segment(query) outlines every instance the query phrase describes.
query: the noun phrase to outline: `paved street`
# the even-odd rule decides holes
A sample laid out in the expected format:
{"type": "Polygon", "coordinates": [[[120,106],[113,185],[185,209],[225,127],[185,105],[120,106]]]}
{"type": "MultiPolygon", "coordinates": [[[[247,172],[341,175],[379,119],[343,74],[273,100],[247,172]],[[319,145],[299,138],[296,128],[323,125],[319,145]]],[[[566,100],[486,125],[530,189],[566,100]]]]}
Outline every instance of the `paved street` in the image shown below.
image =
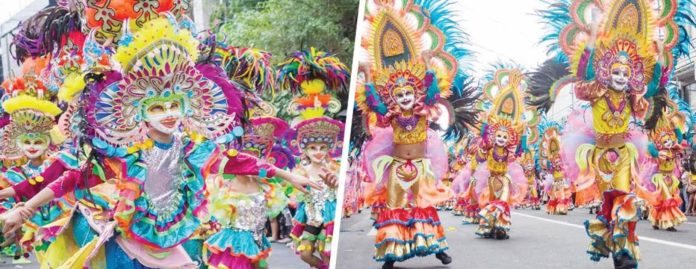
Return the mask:
{"type": "MultiPolygon", "coordinates": [[[[592,262],[585,253],[589,240],[582,225],[585,219],[592,217],[587,209],[577,209],[564,216],[551,216],[542,211],[535,211],[527,209],[519,209],[512,212],[512,228],[509,240],[502,241],[478,238],[474,233],[475,225],[461,225],[461,217],[455,217],[448,211],[441,211],[440,215],[446,230],[450,248],[448,252],[455,260],[448,266],[444,266],[433,256],[412,259],[403,263],[397,263],[397,268],[419,268],[428,269],[451,268],[514,268],[518,269],[561,268],[581,268],[586,269],[613,268],[612,260],[603,259],[600,263],[592,262]]],[[[678,232],[654,231],[646,220],[639,222],[637,232],[640,238],[640,249],[642,254],[641,269],[664,268],[693,268],[696,255],[696,218],[690,217],[688,222],[678,227],[678,232]]],[[[373,250],[373,236],[368,235],[371,227],[368,210],[364,210],[362,214],[343,220],[339,240],[338,269],[362,268],[380,268],[380,264],[371,259],[373,250]]]]}
{"type": "MultiPolygon", "coordinates": [[[[273,250],[268,262],[270,268],[277,269],[297,269],[308,268],[292,250],[284,245],[278,244],[273,244],[273,250]]],[[[11,264],[11,259],[3,256],[0,262],[0,268],[33,269],[38,269],[39,265],[35,263],[24,265],[15,265],[11,264]]]]}

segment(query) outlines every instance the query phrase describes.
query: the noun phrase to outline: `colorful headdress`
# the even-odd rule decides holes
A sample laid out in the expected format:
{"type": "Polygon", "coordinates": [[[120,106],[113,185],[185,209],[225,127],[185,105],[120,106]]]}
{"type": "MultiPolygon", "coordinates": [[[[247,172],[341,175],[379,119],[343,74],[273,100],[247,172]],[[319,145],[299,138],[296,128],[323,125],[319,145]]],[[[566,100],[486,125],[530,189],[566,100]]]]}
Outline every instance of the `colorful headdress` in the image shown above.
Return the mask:
{"type": "Polygon", "coordinates": [[[542,136],[541,143],[539,149],[543,154],[546,159],[553,160],[560,158],[560,151],[561,147],[560,142],[561,144],[560,137],[560,130],[555,126],[550,126],[543,131],[542,136]]]}
{"type": "Polygon", "coordinates": [[[264,159],[269,158],[275,143],[275,138],[282,138],[290,126],[284,121],[275,117],[261,117],[259,118],[252,118],[246,132],[242,138],[242,150],[264,159]]]}
{"type": "Polygon", "coordinates": [[[465,47],[466,35],[458,26],[450,9],[453,3],[449,1],[415,0],[398,1],[388,0],[373,0],[367,1],[365,19],[368,23],[367,34],[363,37],[362,46],[370,57],[373,70],[379,73],[400,62],[410,62],[418,59],[422,51],[429,50],[434,53],[431,64],[437,72],[440,80],[442,89],[449,90],[452,85],[457,86],[466,79],[466,68],[460,64],[461,60],[472,53],[465,47]]]}
{"type": "Polygon", "coordinates": [[[135,31],[145,26],[147,22],[153,19],[159,18],[161,13],[169,13],[173,15],[178,19],[186,15],[187,11],[191,8],[191,0],[90,0],[86,0],[81,8],[84,9],[86,25],[91,29],[96,30],[96,38],[101,42],[105,42],[108,40],[116,41],[120,39],[123,29],[128,28],[135,31]],[[126,22],[130,23],[126,26],[126,22]]]}
{"type": "MultiPolygon", "coordinates": [[[[28,70],[25,68],[26,72],[21,78],[11,79],[4,82],[2,86],[5,90],[6,98],[2,103],[3,110],[10,115],[10,123],[4,127],[0,157],[7,159],[16,159],[22,157],[21,152],[17,146],[15,140],[20,135],[32,133],[40,133],[49,134],[52,129],[55,125],[55,118],[63,111],[53,102],[54,94],[47,90],[43,83],[33,70],[28,70]]],[[[25,61],[25,67],[36,65],[36,62],[31,60],[25,61]]]]}
{"type": "Polygon", "coordinates": [[[618,65],[624,65],[630,69],[629,84],[632,90],[642,91],[646,83],[652,78],[656,51],[652,43],[656,35],[664,45],[666,64],[663,68],[671,68],[673,59],[671,50],[679,40],[680,31],[674,20],[674,16],[678,8],[677,0],[660,0],[656,1],[638,0],[596,1],[588,0],[575,0],[569,7],[569,11],[572,21],[564,27],[558,35],[561,50],[571,58],[572,73],[577,74],[580,70],[576,70],[579,62],[589,59],[580,59],[591,30],[591,23],[594,19],[593,10],[599,10],[605,14],[597,39],[593,59],[598,81],[607,86],[609,82],[612,68],[618,65]]]}
{"type": "Polygon", "coordinates": [[[231,47],[223,50],[226,56],[222,58],[221,66],[225,69],[230,79],[242,83],[254,92],[261,93],[272,91],[275,85],[275,79],[276,73],[270,61],[272,55],[268,52],[259,49],[251,48],[237,48],[231,47]]]}
{"type": "MultiPolygon", "coordinates": [[[[423,108],[434,105],[438,102],[449,97],[453,92],[458,93],[457,98],[467,97],[471,91],[463,91],[467,86],[467,68],[461,64],[471,53],[466,46],[467,36],[459,27],[451,8],[453,2],[445,0],[417,0],[395,1],[374,0],[367,1],[365,18],[368,33],[363,36],[361,48],[369,58],[371,73],[377,74],[375,88],[358,86],[356,93],[356,103],[363,113],[370,114],[365,118],[371,118],[378,114],[378,125],[387,125],[395,115],[401,114],[398,107],[392,100],[391,91],[404,84],[421,85],[429,85],[428,89],[416,88],[416,101],[414,112],[424,114],[423,108]],[[425,51],[433,52],[429,64],[432,72],[427,74],[420,55],[425,51]]],[[[463,125],[461,120],[473,119],[470,124],[477,120],[468,116],[456,118],[451,114],[451,119],[458,118],[451,122],[452,128],[447,132],[449,137],[461,138],[463,125]]]]}
{"type": "Polygon", "coordinates": [[[301,93],[301,96],[295,98],[288,109],[291,114],[295,115],[299,114],[305,119],[321,116],[325,114],[325,112],[336,113],[341,110],[342,106],[340,100],[336,99],[335,95],[345,95],[350,77],[350,73],[346,66],[336,57],[326,52],[319,51],[314,48],[310,48],[310,50],[299,51],[294,53],[278,66],[278,72],[277,77],[278,89],[283,90],[288,89],[295,94],[301,93]]]}
{"type": "Polygon", "coordinates": [[[483,111],[488,111],[487,121],[484,127],[484,138],[491,142],[497,130],[507,132],[509,136],[508,145],[513,146],[519,145],[527,121],[536,120],[535,118],[527,119],[523,117],[526,109],[523,100],[523,92],[527,89],[527,84],[524,76],[520,70],[514,69],[500,69],[495,72],[493,79],[484,85],[483,90],[483,99],[480,105],[483,111]]]}
{"type": "Polygon", "coordinates": [[[160,102],[170,100],[179,100],[183,101],[186,118],[183,123],[186,129],[212,138],[225,134],[240,123],[240,94],[225,77],[224,71],[213,64],[194,65],[194,61],[198,58],[198,42],[187,29],[181,29],[166,17],[147,21],[136,33],[124,35],[114,57],[121,67],[123,79],[119,81],[112,81],[99,92],[94,104],[93,120],[99,137],[114,145],[124,145],[137,141],[143,137],[143,110],[149,102],[160,102]]]}
{"type": "Polygon", "coordinates": [[[342,137],[344,125],[342,122],[326,117],[319,117],[311,119],[304,120],[295,125],[294,128],[296,132],[295,139],[292,143],[300,150],[304,149],[309,143],[324,143],[328,144],[332,156],[337,156],[340,152],[340,146],[338,142],[342,140],[342,137]]]}
{"type": "Polygon", "coordinates": [[[671,139],[675,144],[681,142],[683,132],[686,128],[686,118],[679,110],[677,104],[670,100],[668,96],[659,96],[655,98],[655,108],[661,111],[655,111],[655,115],[650,118],[646,123],[646,127],[649,131],[649,138],[656,144],[658,148],[662,147],[661,142],[664,139],[671,139]]]}

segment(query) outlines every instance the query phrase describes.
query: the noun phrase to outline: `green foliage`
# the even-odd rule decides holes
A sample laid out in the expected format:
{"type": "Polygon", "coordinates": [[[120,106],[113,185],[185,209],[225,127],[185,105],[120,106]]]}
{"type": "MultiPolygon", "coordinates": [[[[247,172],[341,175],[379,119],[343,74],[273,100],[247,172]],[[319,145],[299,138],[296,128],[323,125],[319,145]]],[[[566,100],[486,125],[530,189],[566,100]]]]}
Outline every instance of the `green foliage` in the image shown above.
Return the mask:
{"type": "Polygon", "coordinates": [[[280,63],[286,55],[298,50],[314,47],[336,54],[345,64],[350,65],[352,61],[353,50],[357,18],[358,0],[244,0],[240,1],[230,0],[222,0],[211,17],[211,27],[221,34],[226,35],[228,44],[241,47],[254,47],[268,51],[273,54],[273,63],[280,63]]]}

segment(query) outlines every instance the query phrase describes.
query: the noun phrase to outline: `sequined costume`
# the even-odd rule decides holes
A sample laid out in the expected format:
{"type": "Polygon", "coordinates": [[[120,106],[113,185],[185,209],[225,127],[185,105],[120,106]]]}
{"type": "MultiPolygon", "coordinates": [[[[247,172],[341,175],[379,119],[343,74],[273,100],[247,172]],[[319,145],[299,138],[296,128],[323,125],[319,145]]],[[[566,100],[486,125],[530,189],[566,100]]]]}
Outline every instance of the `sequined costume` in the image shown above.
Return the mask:
{"type": "MultiPolygon", "coordinates": [[[[36,184],[34,178],[44,171],[54,162],[61,162],[74,167],[76,163],[73,157],[68,154],[61,154],[56,152],[61,142],[59,139],[52,139],[50,133],[57,123],[56,116],[63,111],[57,106],[55,93],[49,90],[40,74],[45,72],[47,63],[44,59],[28,59],[23,64],[23,75],[19,78],[7,80],[3,85],[6,95],[2,104],[9,117],[9,124],[3,127],[0,148],[0,157],[4,160],[13,160],[25,163],[21,165],[9,168],[0,175],[1,185],[5,188],[11,188],[26,181],[30,184],[36,184]]],[[[25,256],[30,252],[36,253],[38,262],[43,261],[45,251],[49,244],[55,240],[53,222],[69,217],[74,205],[74,197],[64,197],[41,207],[24,225],[19,243],[25,256]]],[[[19,197],[2,197],[7,199],[3,203],[4,210],[9,210],[19,202],[25,201],[19,197]]]]}
{"type": "Polygon", "coordinates": [[[224,71],[211,63],[193,64],[198,54],[197,42],[188,30],[175,23],[173,17],[164,18],[154,15],[132,32],[125,32],[112,58],[120,63],[120,71],[107,67],[87,72],[98,72],[98,76],[85,75],[87,92],[67,95],[83,100],[78,113],[90,123],[82,133],[89,134],[88,146],[80,147],[78,152],[88,161],[75,170],[56,162],[34,179],[35,185],[28,184],[14,186],[18,196],[27,200],[48,187],[56,198],[67,194],[115,183],[108,195],[117,197],[115,203],[105,203],[101,208],[109,218],[99,218],[100,214],[92,214],[88,207],[76,214],[63,230],[85,231],[56,245],[74,251],[58,253],[50,266],[87,266],[98,268],[195,267],[192,259],[181,246],[197,229],[206,215],[205,179],[212,173],[220,171],[226,175],[274,176],[276,168],[246,154],[231,150],[222,152],[212,139],[231,135],[243,112],[240,93],[225,77],[224,71]],[[169,143],[158,142],[143,135],[147,130],[144,107],[153,104],[175,104],[185,104],[183,126],[184,134],[173,134],[169,143]],[[144,50],[152,53],[140,54],[144,50]]]}
{"type": "Polygon", "coordinates": [[[342,136],[345,124],[330,117],[341,109],[340,101],[336,97],[347,92],[350,73],[346,65],[337,57],[330,53],[311,48],[308,50],[298,51],[289,56],[279,66],[277,80],[279,87],[298,94],[293,100],[289,109],[295,115],[293,127],[295,133],[290,143],[300,161],[299,165],[293,169],[293,173],[299,174],[320,185],[323,189],[309,188],[297,207],[290,236],[294,242],[295,250],[302,260],[311,266],[323,269],[329,267],[331,254],[331,244],[334,233],[334,223],[337,209],[336,192],[337,185],[329,185],[328,179],[337,177],[339,169],[336,159],[340,154],[342,136]]]}
{"type": "MultiPolygon", "coordinates": [[[[271,245],[265,235],[265,224],[267,220],[278,216],[288,203],[288,199],[280,185],[270,183],[268,179],[255,177],[249,179],[257,182],[258,188],[256,192],[241,192],[235,189],[234,181],[239,181],[238,177],[223,176],[214,178],[211,185],[207,186],[209,194],[208,198],[210,202],[208,205],[215,231],[205,242],[203,246],[203,254],[207,268],[244,268],[267,267],[266,260],[271,252],[271,245]]],[[[283,120],[274,117],[264,116],[250,119],[251,126],[242,138],[242,151],[257,157],[271,161],[274,155],[274,147],[276,140],[284,136],[289,127],[283,120]]]]}

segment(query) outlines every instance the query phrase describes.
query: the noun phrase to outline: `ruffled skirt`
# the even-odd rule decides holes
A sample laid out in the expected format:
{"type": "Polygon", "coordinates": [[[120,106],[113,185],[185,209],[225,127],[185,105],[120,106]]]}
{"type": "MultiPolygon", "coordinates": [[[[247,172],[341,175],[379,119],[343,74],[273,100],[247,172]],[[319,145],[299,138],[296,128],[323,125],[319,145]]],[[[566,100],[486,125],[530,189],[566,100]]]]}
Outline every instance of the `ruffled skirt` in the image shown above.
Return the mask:
{"type": "Polygon", "coordinates": [[[668,198],[670,199],[665,199],[659,202],[659,204],[650,208],[649,220],[653,226],[655,226],[661,229],[673,228],[687,221],[685,214],[678,207],[682,204],[680,200],[675,198],[668,198]]]}
{"type": "Polygon", "coordinates": [[[490,237],[497,231],[509,231],[511,226],[510,209],[508,203],[500,200],[492,200],[479,212],[479,226],[476,232],[476,234],[482,237],[490,237]]]}
{"type": "Polygon", "coordinates": [[[602,258],[608,258],[611,253],[615,257],[626,256],[635,261],[640,260],[640,253],[638,247],[638,238],[635,232],[636,225],[640,215],[640,209],[635,195],[629,194],[619,190],[610,190],[603,193],[603,203],[601,209],[597,215],[597,219],[585,221],[586,232],[592,241],[587,251],[593,261],[598,261],[602,258]]]}
{"type": "Polygon", "coordinates": [[[416,256],[425,256],[442,252],[448,249],[444,229],[441,224],[437,211],[433,206],[423,208],[413,208],[407,209],[403,208],[387,209],[381,212],[375,224],[377,231],[375,246],[376,251],[374,259],[381,262],[388,261],[403,261],[416,256]]]}
{"type": "Polygon", "coordinates": [[[229,228],[225,228],[213,235],[204,243],[203,248],[205,263],[209,268],[216,269],[254,269],[254,264],[265,263],[265,259],[270,255],[271,249],[271,245],[265,236],[261,235],[258,241],[254,238],[254,234],[250,231],[239,230],[229,228]]]}
{"type": "Polygon", "coordinates": [[[323,255],[329,257],[331,254],[331,247],[333,234],[336,205],[336,200],[327,201],[321,213],[323,219],[323,223],[319,233],[315,235],[306,231],[308,218],[305,209],[306,204],[304,202],[299,204],[295,218],[295,225],[292,230],[290,236],[293,240],[295,244],[295,249],[298,253],[307,250],[308,246],[302,244],[303,241],[308,241],[313,243],[312,247],[323,255]]]}

